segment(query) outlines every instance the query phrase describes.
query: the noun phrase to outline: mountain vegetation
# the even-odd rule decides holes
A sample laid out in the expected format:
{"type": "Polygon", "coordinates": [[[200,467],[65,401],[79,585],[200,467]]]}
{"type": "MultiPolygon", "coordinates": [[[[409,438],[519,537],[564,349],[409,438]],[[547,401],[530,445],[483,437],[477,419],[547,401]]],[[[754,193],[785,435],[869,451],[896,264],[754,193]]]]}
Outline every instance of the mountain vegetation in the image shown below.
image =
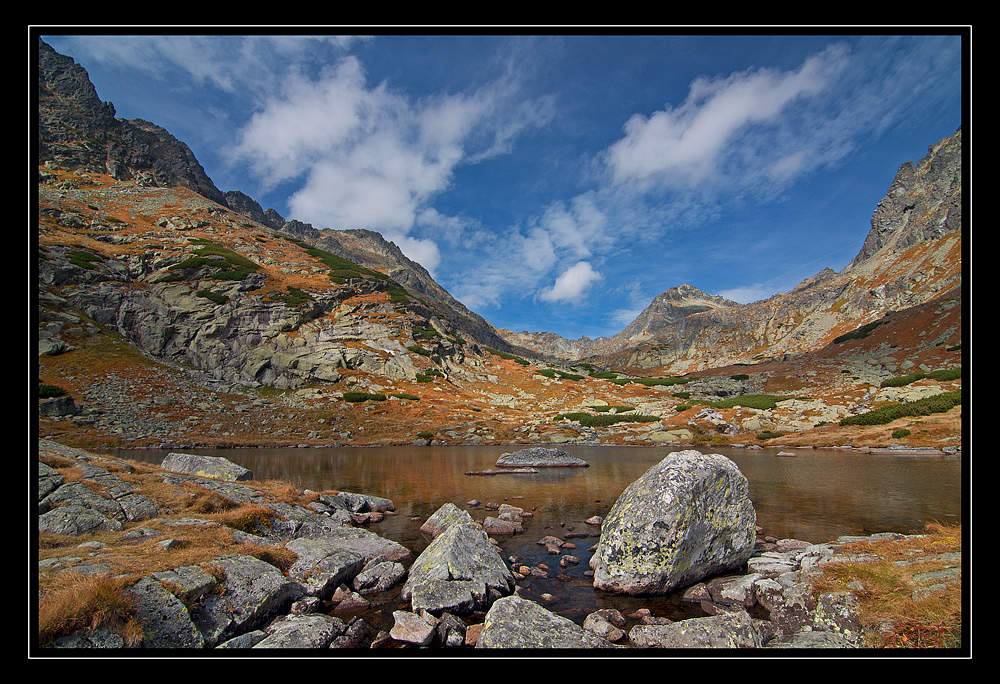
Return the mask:
{"type": "Polygon", "coordinates": [[[263,208],[241,190],[218,190],[184,143],[150,122],[116,119],[113,104],[101,102],[83,67],[38,41],[37,278],[38,423],[41,434],[78,446],[209,445],[247,446],[441,443],[788,444],[888,446],[906,429],[905,445],[960,449],[963,339],[962,131],[932,144],[925,159],[905,163],[873,214],[871,231],[860,253],[841,273],[824,270],[787,292],[744,306],[683,284],[662,293],[628,326],[613,338],[566,340],[554,334],[501,331],[457,301],[423,269],[375,231],[317,228],[263,208]],[[605,407],[634,407],[632,415],[605,407]]]}

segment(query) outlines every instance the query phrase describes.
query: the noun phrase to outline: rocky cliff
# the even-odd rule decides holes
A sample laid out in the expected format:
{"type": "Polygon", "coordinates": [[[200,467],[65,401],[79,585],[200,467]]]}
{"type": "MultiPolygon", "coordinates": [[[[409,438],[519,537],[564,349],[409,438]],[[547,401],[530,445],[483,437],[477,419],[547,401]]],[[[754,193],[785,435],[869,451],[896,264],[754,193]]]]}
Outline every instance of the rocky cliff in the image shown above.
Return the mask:
{"type": "Polygon", "coordinates": [[[60,167],[107,174],[118,180],[134,180],[146,186],[165,187],[185,187],[221,205],[227,205],[224,196],[213,183],[188,147],[159,126],[139,119],[127,120],[116,118],[113,103],[101,101],[85,69],[69,57],[61,55],[39,38],[38,47],[38,163],[52,162],[60,167]]]}

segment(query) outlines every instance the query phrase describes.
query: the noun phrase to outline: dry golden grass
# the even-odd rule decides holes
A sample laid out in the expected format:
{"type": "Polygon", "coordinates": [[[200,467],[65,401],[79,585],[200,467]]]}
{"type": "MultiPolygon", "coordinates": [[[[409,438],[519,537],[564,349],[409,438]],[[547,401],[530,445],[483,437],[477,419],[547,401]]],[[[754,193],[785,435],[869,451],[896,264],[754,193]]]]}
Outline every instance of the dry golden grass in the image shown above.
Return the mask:
{"type": "Polygon", "coordinates": [[[58,587],[52,587],[40,596],[38,608],[38,645],[47,645],[55,638],[83,629],[93,631],[101,627],[106,627],[121,635],[130,646],[142,638],[141,625],[132,614],[137,600],[126,591],[132,582],[128,579],[112,577],[108,575],[86,576],[71,572],[63,574],[58,587]]]}
{"type": "Polygon", "coordinates": [[[842,546],[839,552],[847,554],[865,554],[874,557],[873,561],[836,563],[823,566],[823,576],[814,581],[814,593],[849,590],[860,600],[860,617],[867,630],[868,645],[875,648],[961,648],[963,638],[962,621],[963,598],[960,580],[947,582],[943,591],[921,596],[915,595],[913,577],[919,574],[944,569],[947,563],[933,557],[939,554],[960,552],[962,548],[962,526],[933,523],[926,526],[923,537],[909,537],[901,541],[884,540],[857,542],[842,546]]]}

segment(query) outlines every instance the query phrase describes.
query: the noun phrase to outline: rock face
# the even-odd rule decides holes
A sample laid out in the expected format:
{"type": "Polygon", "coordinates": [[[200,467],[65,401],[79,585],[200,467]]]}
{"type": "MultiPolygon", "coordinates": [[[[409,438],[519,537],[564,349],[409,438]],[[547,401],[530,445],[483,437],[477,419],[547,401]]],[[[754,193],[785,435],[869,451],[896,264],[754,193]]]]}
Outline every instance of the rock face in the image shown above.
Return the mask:
{"type": "Polygon", "coordinates": [[[160,127],[142,120],[125,120],[116,118],[114,105],[100,101],[85,69],[70,58],[59,54],[39,38],[38,49],[39,126],[38,144],[39,162],[53,161],[63,166],[105,173],[119,180],[137,180],[147,185],[163,187],[185,187],[225,207],[226,200],[223,194],[213,183],[188,147],[160,127]]]}
{"type": "Polygon", "coordinates": [[[930,146],[924,159],[904,163],[871,217],[871,228],[858,255],[839,273],[827,267],[788,291],[757,302],[739,304],[701,292],[688,284],[663,291],[624,331],[610,338],[566,340],[553,334],[499,331],[509,342],[532,350],[540,356],[575,360],[587,357],[592,364],[647,375],[655,373],[679,374],[737,363],[748,363],[821,349],[837,337],[892,312],[923,304],[952,289],[962,287],[962,129],[930,146]]]}
{"type": "Polygon", "coordinates": [[[732,461],[720,455],[704,455],[694,450],[672,453],[626,489],[605,518],[599,545],[591,561],[595,588],[632,595],[665,594],[695,583],[701,579],[743,566],[752,555],[755,539],[756,514],[748,495],[748,482],[732,461]]]}

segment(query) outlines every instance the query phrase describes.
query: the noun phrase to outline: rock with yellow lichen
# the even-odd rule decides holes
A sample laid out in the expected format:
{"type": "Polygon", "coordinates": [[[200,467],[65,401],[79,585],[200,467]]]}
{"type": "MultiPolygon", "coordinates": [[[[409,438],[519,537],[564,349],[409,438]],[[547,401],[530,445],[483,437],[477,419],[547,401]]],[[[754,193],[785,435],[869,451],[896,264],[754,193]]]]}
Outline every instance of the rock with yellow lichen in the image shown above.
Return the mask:
{"type": "Polygon", "coordinates": [[[604,520],[600,542],[590,564],[594,572],[594,586],[602,590],[633,595],[666,594],[693,584],[703,579],[745,566],[754,550],[756,514],[749,496],[748,482],[735,464],[726,457],[689,450],[671,453],[625,490],[604,520]]]}

